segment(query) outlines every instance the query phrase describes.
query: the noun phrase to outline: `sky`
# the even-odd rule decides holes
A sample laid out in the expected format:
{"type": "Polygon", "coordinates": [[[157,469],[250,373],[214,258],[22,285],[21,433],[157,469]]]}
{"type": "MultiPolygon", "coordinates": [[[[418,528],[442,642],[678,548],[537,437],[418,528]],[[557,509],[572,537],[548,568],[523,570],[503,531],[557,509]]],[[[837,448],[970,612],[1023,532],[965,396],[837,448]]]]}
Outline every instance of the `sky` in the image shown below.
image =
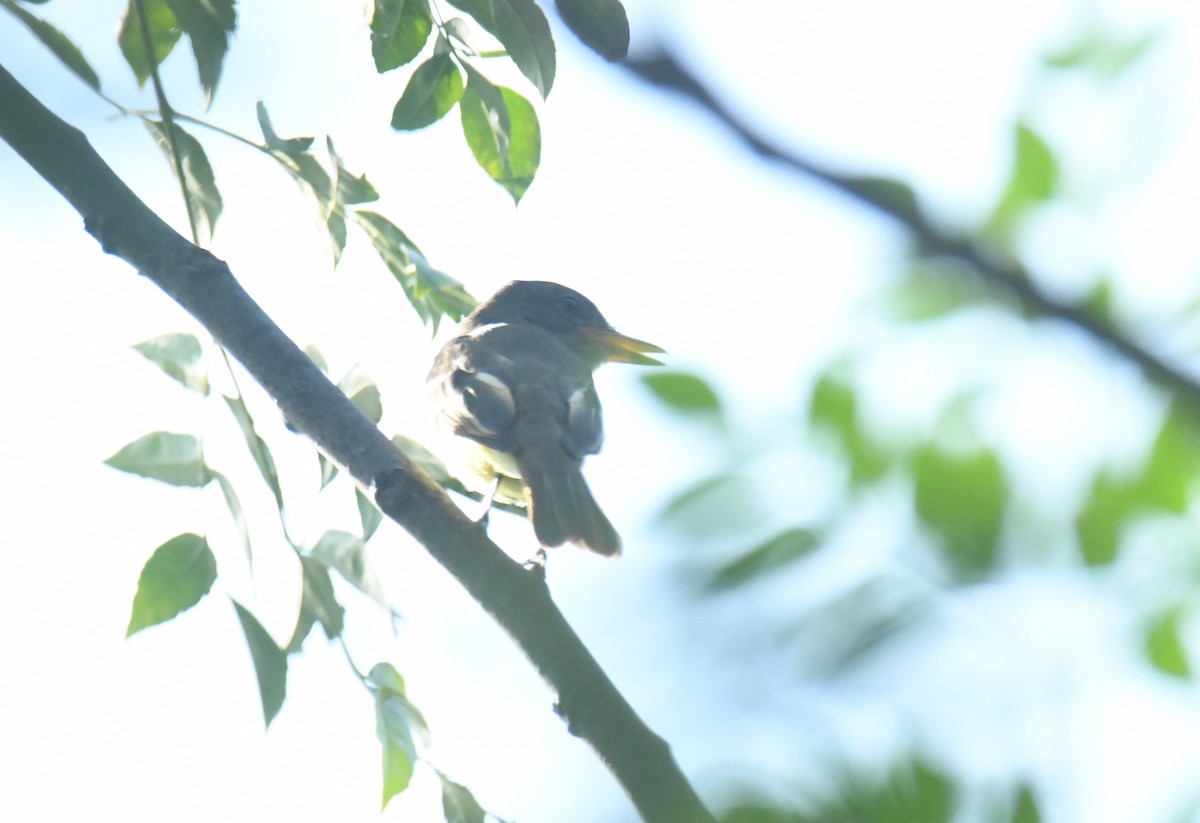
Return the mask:
{"type": "MultiPolygon", "coordinates": [[[[5,147],[0,147],[0,254],[10,278],[0,317],[8,389],[0,499],[10,547],[0,585],[0,620],[10,629],[0,668],[0,819],[63,821],[104,810],[129,820],[426,820],[437,807],[436,783],[425,769],[381,817],[373,708],[336,647],[314,639],[290,663],[288,703],[265,734],[252,671],[228,600],[214,595],[172,623],[123,639],[139,570],[155,546],[184,529],[214,535],[225,591],[252,605],[270,631],[287,636],[296,578],[243,458],[221,448],[222,414],[166,379],[129,347],[161,333],[198,330],[195,323],[120,261],[103,255],[68,206],[5,147]],[[243,481],[260,548],[252,581],[229,542],[218,494],[169,488],[116,473],[101,462],[135,437],[156,429],[205,432],[213,457],[243,481]]],[[[838,353],[881,335],[869,309],[906,250],[897,230],[841,197],[741,154],[733,141],[687,104],[642,88],[581,50],[561,28],[558,82],[541,114],[544,142],[540,175],[518,208],[476,168],[452,121],[409,136],[386,125],[405,78],[373,74],[363,13],[357,4],[241,3],[240,29],[209,119],[255,137],[254,103],[264,100],[280,135],[329,134],[351,168],[366,172],[383,196],[379,208],[413,237],[433,263],[482,297],[512,278],[558,280],[586,292],[619,330],[666,347],[673,366],[711,374],[745,431],[798,416],[810,376],[838,353]],[[775,351],[773,370],[744,367],[750,345],[775,351]]],[[[723,457],[695,431],[660,413],[638,387],[636,369],[611,366],[596,376],[606,411],[606,450],[586,467],[590,484],[626,537],[626,555],[616,564],[580,553],[556,553],[549,572],[555,599],[621,689],[714,803],[740,781],[773,779],[779,791],[832,745],[847,757],[874,763],[914,735],[951,752],[985,785],[1028,773],[1047,794],[1047,820],[1116,823],[1165,819],[1196,776],[1200,724],[1191,690],[1154,680],[1136,667],[1127,641],[1135,618],[1120,593],[1081,586],[1067,575],[1031,576],[963,593],[922,637],[893,652],[891,689],[864,677],[836,692],[795,685],[794,671],[764,644],[743,672],[723,667],[722,650],[744,642],[726,603],[699,608],[678,582],[692,546],[653,524],[662,501],[723,457]]],[[[1083,289],[1097,259],[1120,264],[1128,320],[1145,327],[1194,291],[1199,253],[1191,243],[1200,151],[1193,105],[1200,87],[1200,18],[1187,2],[750,3],[732,26],[726,2],[629,2],[635,44],[674,44],[717,91],[774,137],[845,168],[907,179],[948,227],[972,227],[1004,186],[1012,121],[1027,113],[1070,147],[1079,186],[1099,173],[1130,182],[1089,214],[1053,213],[1027,242],[1030,258],[1065,295],[1083,289]],[[1093,90],[1035,91],[1036,59],[1089,19],[1132,31],[1162,27],[1163,47],[1111,107],[1093,90]]],[[[433,729],[432,760],[504,819],[626,821],[633,815],[611,778],[550,710],[551,697],[509,641],[398,528],[383,527],[371,554],[404,619],[398,636],[360,603],[348,639],[360,668],[393,659],[433,729]]],[[[385,431],[417,431],[422,380],[435,347],[365,243],[352,241],[334,272],[306,201],[283,174],[240,145],[202,134],[227,204],[213,247],[293,340],[318,343],[336,374],[358,365],[382,387],[385,431]]],[[[1045,339],[1064,332],[994,323],[996,350],[984,365],[945,328],[873,358],[868,388],[895,397],[893,427],[920,427],[966,374],[1010,375],[1044,361],[1020,388],[1001,393],[987,432],[1003,438],[1044,496],[1078,495],[1077,456],[1133,454],[1152,406],[1131,377],[1069,337],[1044,358],[1045,339]],[[889,367],[925,352],[942,365],[921,374],[889,367]],[[1102,401],[1105,425],[1071,425],[1102,401]]],[[[138,122],[124,120],[56,64],[16,22],[0,15],[0,61],[52,109],[78,127],[149,205],[181,229],[185,218],[167,167],[138,122]]],[[[80,43],[114,99],[149,107],[113,45],[122,3],[105,0],[74,10],[61,1],[37,7],[80,43]]],[[[287,434],[269,435],[288,485],[290,526],[297,535],[353,520],[348,498],[317,499],[313,458],[287,434]]],[[[849,570],[827,569],[813,581],[787,579],[753,613],[770,622],[849,570]]],[[[779,498],[801,515],[829,497],[819,478],[783,465],[779,498]]],[[[894,513],[884,501],[842,538],[894,553],[894,513]]],[[[163,67],[175,107],[199,114],[204,104],[182,50],[163,67]]],[[[519,556],[528,536],[520,519],[496,518],[492,535],[519,556]]],[[[271,406],[242,380],[263,422],[271,406]]]]}

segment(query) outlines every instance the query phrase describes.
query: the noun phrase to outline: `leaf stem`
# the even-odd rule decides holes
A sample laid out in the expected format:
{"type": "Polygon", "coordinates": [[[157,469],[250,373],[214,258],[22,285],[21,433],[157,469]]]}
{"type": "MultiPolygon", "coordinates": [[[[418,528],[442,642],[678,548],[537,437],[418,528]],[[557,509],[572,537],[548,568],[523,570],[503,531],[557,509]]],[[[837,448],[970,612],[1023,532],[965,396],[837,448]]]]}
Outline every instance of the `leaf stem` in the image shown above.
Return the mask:
{"type": "Polygon", "coordinates": [[[195,204],[187,187],[184,173],[182,153],[175,138],[175,114],[168,101],[158,68],[158,61],[152,42],[148,17],[143,0],[134,0],[134,6],[138,17],[140,32],[158,105],[158,112],[164,126],[164,131],[176,175],[185,205],[193,243],[199,246],[200,241],[195,204]]]}

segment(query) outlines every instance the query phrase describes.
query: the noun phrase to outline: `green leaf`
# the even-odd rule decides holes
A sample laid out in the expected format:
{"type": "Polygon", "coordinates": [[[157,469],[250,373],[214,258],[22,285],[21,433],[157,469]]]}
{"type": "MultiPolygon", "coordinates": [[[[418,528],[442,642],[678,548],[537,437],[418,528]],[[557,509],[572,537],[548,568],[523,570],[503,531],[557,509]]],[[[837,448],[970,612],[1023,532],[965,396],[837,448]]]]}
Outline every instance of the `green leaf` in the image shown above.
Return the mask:
{"type": "Polygon", "coordinates": [[[344,627],[344,610],[336,597],[327,567],[315,558],[308,556],[301,556],[303,579],[303,589],[301,605],[301,617],[288,651],[298,651],[303,638],[299,630],[310,618],[320,623],[328,639],[332,639],[340,635],[344,627]]]}
{"type": "Polygon", "coordinates": [[[988,232],[1002,234],[1008,232],[1016,221],[1032,207],[1045,202],[1055,196],[1058,190],[1059,171],[1058,162],[1049,146],[1038,133],[1025,123],[1019,123],[1015,126],[1013,167],[1006,189],[988,222],[988,232]]]}
{"type": "Polygon", "coordinates": [[[461,99],[464,89],[461,73],[449,52],[439,52],[421,64],[414,72],[401,96],[394,107],[391,124],[394,129],[411,131],[423,128],[442,118],[461,99]]]}
{"type": "Polygon", "coordinates": [[[1019,789],[1012,818],[1012,823],[1041,823],[1042,818],[1032,789],[1028,784],[1022,784],[1019,789]]]}
{"type": "Polygon", "coordinates": [[[1140,60],[1161,38],[1161,32],[1153,31],[1127,38],[1094,30],[1085,33],[1075,42],[1059,51],[1045,57],[1044,62],[1048,67],[1062,69],[1076,69],[1086,71],[1101,81],[1112,81],[1117,79],[1140,60]]]}
{"type": "Polygon", "coordinates": [[[1147,628],[1145,640],[1145,652],[1148,660],[1158,671],[1176,678],[1185,679],[1190,678],[1190,664],[1187,652],[1180,636],[1182,613],[1178,610],[1173,610],[1154,618],[1147,628]]]}
{"type": "Polygon", "coordinates": [[[375,382],[360,369],[355,367],[337,383],[338,387],[364,415],[374,423],[378,424],[382,417],[382,410],[379,390],[375,382]]]}
{"type": "Polygon", "coordinates": [[[442,788],[442,797],[443,809],[446,823],[484,823],[485,817],[485,812],[469,790],[464,786],[450,779],[439,772],[438,774],[442,788]]]}
{"type": "Polygon", "coordinates": [[[704,585],[709,592],[726,591],[749,583],[780,570],[810,555],[820,542],[819,536],[811,530],[799,527],[793,527],[783,531],[761,544],[717,568],[707,578],[704,585]]]}
{"type": "Polygon", "coordinates": [[[477,301],[467,292],[459,281],[433,268],[412,241],[393,223],[379,214],[365,210],[357,210],[352,213],[356,221],[368,236],[380,257],[401,286],[408,300],[420,318],[436,332],[441,318],[447,316],[456,321],[473,309],[477,301]]]}
{"type": "Polygon", "coordinates": [[[408,63],[420,53],[432,32],[432,22],[427,0],[375,0],[370,27],[371,33],[372,52],[377,72],[383,73],[408,63]]]}
{"type": "Polygon", "coordinates": [[[630,29],[626,11],[619,0],[556,0],[556,6],[563,20],[582,42],[605,59],[612,61],[622,60],[627,56],[630,37],[630,29]]]}
{"type": "Polygon", "coordinates": [[[850,433],[857,425],[857,398],[854,390],[847,380],[832,370],[821,375],[814,387],[810,401],[809,414],[810,423],[816,427],[836,432],[843,440],[848,439],[850,433]]]}
{"type": "Polygon", "coordinates": [[[973,577],[990,569],[995,562],[1002,522],[1008,499],[1008,489],[997,456],[988,450],[964,454],[947,452],[931,445],[920,449],[914,454],[913,473],[915,504],[918,517],[942,539],[946,553],[962,573],[973,577]]]}
{"type": "Polygon", "coordinates": [[[365,175],[355,175],[348,171],[342,159],[335,150],[332,139],[327,137],[327,151],[336,174],[337,180],[336,186],[331,187],[337,202],[343,205],[350,205],[376,201],[380,198],[378,192],[368,180],[365,175]]]}
{"type": "Polygon", "coordinates": [[[132,347],[149,360],[157,365],[168,375],[184,386],[203,395],[207,395],[209,387],[206,371],[200,364],[202,349],[201,342],[192,334],[174,333],[159,336],[135,345],[132,347]]]}
{"type": "Polygon", "coordinates": [[[275,132],[265,105],[260,101],[256,105],[257,118],[267,147],[274,152],[278,152],[288,155],[302,154],[308,151],[314,141],[314,137],[282,138],[275,132]]]}
{"type": "Polygon", "coordinates": [[[423,737],[428,737],[428,732],[423,716],[406,697],[403,679],[392,665],[380,662],[373,667],[367,678],[367,685],[375,693],[377,734],[383,748],[383,806],[386,807],[391,798],[405,790],[409,783],[417,756],[413,735],[414,730],[423,737]]]}
{"type": "Polygon", "coordinates": [[[142,569],[126,635],[131,636],[142,629],[170,620],[195,605],[209,592],[217,574],[216,561],[205,539],[192,533],[185,533],[172,538],[158,547],[142,569]]]}
{"type": "Polygon", "coordinates": [[[338,265],[347,240],[347,235],[345,219],[340,211],[331,209],[326,215],[325,225],[330,239],[334,268],[338,265]]]}
{"type": "Polygon", "coordinates": [[[236,28],[235,0],[166,0],[183,31],[188,35],[196,62],[201,85],[206,95],[206,103],[210,105],[222,72],[223,62],[229,46],[229,38],[236,28]]]}
{"type": "Polygon", "coordinates": [[[1096,567],[1110,564],[1117,558],[1120,536],[1136,505],[1136,491],[1130,483],[1115,479],[1106,473],[1097,474],[1087,499],[1075,520],[1076,533],[1083,558],[1089,566],[1096,567]]]}
{"type": "Polygon", "coordinates": [[[496,86],[468,66],[468,83],[460,102],[461,119],[464,136],[479,165],[518,202],[531,184],[540,161],[540,127],[532,104],[510,89],[496,86]]]}
{"type": "MultiPolygon", "coordinates": [[[[147,58],[147,53],[135,0],[129,0],[120,24],[118,35],[118,44],[127,63],[133,71],[139,87],[143,86],[151,74],[152,66],[147,58]]],[[[148,20],[151,45],[154,57],[154,65],[160,65],[174,48],[183,31],[167,0],[143,0],[145,12],[148,20]]]]}
{"type": "Polygon", "coordinates": [[[315,344],[309,343],[304,346],[303,350],[305,354],[324,374],[328,375],[329,370],[327,362],[323,354],[315,344]]]}
{"type": "Polygon", "coordinates": [[[555,73],[555,49],[549,25],[544,14],[533,0],[449,0],[452,5],[468,13],[485,29],[500,41],[517,67],[537,89],[543,98],[547,96],[553,84],[555,73]]]}
{"type": "Polygon", "coordinates": [[[846,379],[834,369],[822,375],[814,387],[809,410],[809,420],[814,429],[828,432],[836,438],[838,446],[847,459],[851,480],[859,485],[878,479],[888,470],[892,459],[885,449],[874,442],[860,422],[857,410],[857,397],[854,389],[846,379]]]}
{"type": "Polygon", "coordinates": [[[204,461],[200,439],[192,435],[159,431],[145,435],[130,443],[104,462],[108,465],[119,470],[175,485],[197,487],[205,485],[214,477],[204,461]]]}
{"type": "Polygon", "coordinates": [[[94,90],[99,91],[101,86],[99,77],[76,45],[56,27],[32,14],[11,0],[3,0],[2,5],[27,27],[63,64],[94,90]]]}
{"type": "MultiPolygon", "coordinates": [[[[340,183],[336,186],[321,163],[308,151],[313,141],[311,137],[281,139],[275,132],[266,109],[260,102],[257,107],[258,119],[268,149],[273,157],[316,199],[321,218],[329,235],[335,266],[338,262],[346,241],[346,231],[345,220],[337,200],[342,188],[340,183]]],[[[364,178],[356,178],[352,179],[361,181],[362,187],[353,186],[352,190],[364,194],[375,191],[364,178]]]]}
{"type": "Polygon", "coordinates": [[[284,507],[281,487],[276,466],[269,448],[256,430],[253,419],[241,394],[234,396],[222,395],[241,431],[248,449],[263,479],[275,497],[278,510],[282,512],[284,507]]]}
{"type": "Polygon", "coordinates": [[[317,456],[318,458],[321,480],[320,487],[322,490],[328,486],[338,474],[338,468],[336,464],[328,459],[318,452],[317,456]]]}
{"type": "Polygon", "coordinates": [[[356,488],[355,491],[357,507],[359,512],[362,529],[362,539],[364,543],[371,538],[382,521],[382,514],[376,505],[364,495],[361,489],[356,488]]]}
{"type": "Polygon", "coordinates": [[[250,534],[243,507],[230,480],[221,473],[213,471],[213,477],[218,483],[232,518],[242,540],[244,551],[248,566],[253,563],[253,552],[250,534]]]}
{"type": "Polygon", "coordinates": [[[286,692],[287,656],[266,631],[252,613],[234,601],[234,605],[245,636],[255,668],[266,725],[269,726],[283,704],[286,692]]]}
{"type": "Polygon", "coordinates": [[[1138,491],[1141,502],[1175,513],[1182,513],[1188,506],[1200,472],[1200,419],[1181,403],[1175,402],[1170,408],[1153,445],[1148,462],[1138,481],[1138,491]]]}
{"type": "Polygon", "coordinates": [[[309,554],[327,567],[335,570],[352,585],[369,596],[386,609],[391,610],[375,572],[368,562],[366,556],[366,546],[363,539],[347,532],[336,530],[328,530],[317,542],[309,554]]]}
{"type": "Polygon", "coordinates": [[[720,420],[722,415],[722,405],[715,391],[708,382],[696,374],[677,371],[659,371],[645,372],[641,375],[642,382],[656,397],[659,401],[673,410],[681,413],[707,416],[720,420]]]}
{"type": "MultiPolygon", "coordinates": [[[[174,141],[174,149],[178,152],[182,167],[184,189],[192,204],[190,213],[198,219],[197,228],[201,245],[206,245],[213,235],[216,223],[223,209],[223,202],[215,181],[214,173],[201,144],[173,120],[170,126],[170,134],[174,141]]],[[[165,122],[145,119],[145,124],[163,151],[173,171],[178,175],[171,143],[168,139],[168,129],[165,122]]]]}

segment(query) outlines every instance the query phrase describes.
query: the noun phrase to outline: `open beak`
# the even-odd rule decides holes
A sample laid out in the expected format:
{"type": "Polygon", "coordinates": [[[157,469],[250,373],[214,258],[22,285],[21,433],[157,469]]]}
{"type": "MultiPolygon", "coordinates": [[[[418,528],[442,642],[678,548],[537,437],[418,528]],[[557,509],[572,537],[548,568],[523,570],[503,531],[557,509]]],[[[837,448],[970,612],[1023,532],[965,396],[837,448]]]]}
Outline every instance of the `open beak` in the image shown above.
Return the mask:
{"type": "Polygon", "coordinates": [[[586,328],[584,331],[601,345],[606,361],[628,363],[640,365],[664,365],[660,360],[647,356],[646,352],[657,353],[665,353],[664,349],[656,345],[623,335],[611,329],[600,329],[586,328]]]}

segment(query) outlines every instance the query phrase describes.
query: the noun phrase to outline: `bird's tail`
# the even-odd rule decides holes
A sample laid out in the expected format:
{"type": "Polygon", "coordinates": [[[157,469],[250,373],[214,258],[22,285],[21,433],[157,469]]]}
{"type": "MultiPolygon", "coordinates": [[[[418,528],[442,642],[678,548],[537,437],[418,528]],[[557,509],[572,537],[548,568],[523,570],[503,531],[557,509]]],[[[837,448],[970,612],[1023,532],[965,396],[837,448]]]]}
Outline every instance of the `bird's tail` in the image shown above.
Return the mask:
{"type": "Polygon", "coordinates": [[[568,460],[556,461],[557,465],[548,465],[538,459],[522,461],[521,469],[525,486],[525,494],[530,516],[537,538],[543,546],[552,547],[571,542],[606,556],[618,555],[621,550],[620,538],[612,524],[598,506],[583,477],[578,463],[568,460]]]}

